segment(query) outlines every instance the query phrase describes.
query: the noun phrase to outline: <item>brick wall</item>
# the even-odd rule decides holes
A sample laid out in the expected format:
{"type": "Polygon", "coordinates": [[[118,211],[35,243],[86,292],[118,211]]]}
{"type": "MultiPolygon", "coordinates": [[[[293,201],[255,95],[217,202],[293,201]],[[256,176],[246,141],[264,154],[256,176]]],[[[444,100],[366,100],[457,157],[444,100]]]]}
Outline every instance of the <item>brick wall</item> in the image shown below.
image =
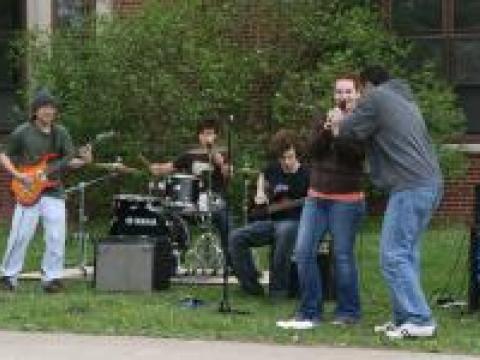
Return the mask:
{"type": "Polygon", "coordinates": [[[114,0],[114,7],[115,11],[121,14],[126,14],[136,10],[137,9],[142,5],[145,0],[114,0]]]}
{"type": "Polygon", "coordinates": [[[464,178],[453,181],[446,181],[443,201],[438,212],[441,215],[453,216],[463,218],[469,222],[473,221],[473,217],[475,201],[475,186],[480,184],[480,154],[469,154],[468,156],[469,162],[467,174],[464,178]]]}
{"type": "MultiPolygon", "coordinates": [[[[14,202],[10,192],[9,187],[10,178],[5,170],[0,165],[0,220],[8,219],[11,215],[13,208],[14,202]]],[[[0,143],[4,143],[6,139],[6,134],[0,134],[0,143]]]]}

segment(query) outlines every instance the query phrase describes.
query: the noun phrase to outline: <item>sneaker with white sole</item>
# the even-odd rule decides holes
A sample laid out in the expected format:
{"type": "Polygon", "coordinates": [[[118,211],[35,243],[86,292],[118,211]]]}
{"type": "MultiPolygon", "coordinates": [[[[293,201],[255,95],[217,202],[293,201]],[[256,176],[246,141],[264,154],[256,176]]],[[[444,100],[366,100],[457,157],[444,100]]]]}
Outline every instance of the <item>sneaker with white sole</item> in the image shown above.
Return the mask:
{"type": "Polygon", "coordinates": [[[276,322],[276,326],[281,328],[284,329],[305,330],[311,329],[319,325],[319,321],[315,320],[307,319],[295,318],[291,318],[293,319],[284,320],[280,320],[276,322]]]}
{"type": "Polygon", "coordinates": [[[374,333],[385,333],[385,332],[394,330],[396,327],[394,323],[390,321],[388,321],[383,324],[374,326],[374,333]]]}
{"type": "Polygon", "coordinates": [[[329,323],[335,326],[349,326],[358,324],[360,320],[358,318],[350,317],[336,317],[329,323]]]}
{"type": "Polygon", "coordinates": [[[413,338],[422,337],[433,337],[436,332],[436,325],[419,325],[411,323],[405,323],[392,330],[386,330],[385,334],[388,338],[393,339],[413,338]]]}

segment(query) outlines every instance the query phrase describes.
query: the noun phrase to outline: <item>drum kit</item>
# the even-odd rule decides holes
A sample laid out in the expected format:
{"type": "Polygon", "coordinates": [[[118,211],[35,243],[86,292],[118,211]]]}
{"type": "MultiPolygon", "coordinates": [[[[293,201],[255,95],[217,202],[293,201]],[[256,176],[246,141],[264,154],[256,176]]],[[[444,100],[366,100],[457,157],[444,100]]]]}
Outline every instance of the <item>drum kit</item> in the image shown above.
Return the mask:
{"type": "Polygon", "coordinates": [[[113,215],[110,230],[110,235],[120,236],[124,235],[147,236],[153,237],[167,235],[171,243],[177,263],[177,272],[189,274],[198,271],[206,272],[211,269],[214,273],[221,268],[223,256],[221,249],[219,236],[212,225],[212,213],[221,209],[224,205],[223,199],[218,195],[213,193],[209,188],[205,188],[199,178],[190,174],[174,173],[161,179],[148,181],[148,195],[138,194],[118,194],[113,196],[113,215]],[[193,237],[191,228],[195,226],[201,232],[193,237]]]}
{"type": "MultiPolygon", "coordinates": [[[[198,273],[205,274],[215,274],[221,269],[224,260],[219,233],[214,227],[212,221],[212,216],[214,212],[224,209],[226,205],[222,196],[212,191],[211,184],[211,173],[200,176],[182,173],[173,173],[158,179],[151,179],[148,183],[148,194],[117,194],[113,196],[112,207],[112,214],[109,235],[118,236],[127,236],[150,237],[167,236],[172,246],[174,256],[176,260],[176,274],[194,275],[198,273]]],[[[91,181],[81,182],[77,185],[67,189],[67,193],[79,192],[79,231],[75,235],[80,242],[81,250],[80,268],[86,272],[86,245],[89,237],[85,227],[86,218],[85,213],[85,189],[94,184],[111,178],[121,174],[133,174],[141,171],[134,168],[127,167],[120,162],[113,163],[97,163],[96,166],[109,171],[109,173],[91,181]]],[[[240,169],[239,173],[246,179],[256,172],[251,169],[240,169]]],[[[249,181],[245,180],[245,188],[249,181]]]]}

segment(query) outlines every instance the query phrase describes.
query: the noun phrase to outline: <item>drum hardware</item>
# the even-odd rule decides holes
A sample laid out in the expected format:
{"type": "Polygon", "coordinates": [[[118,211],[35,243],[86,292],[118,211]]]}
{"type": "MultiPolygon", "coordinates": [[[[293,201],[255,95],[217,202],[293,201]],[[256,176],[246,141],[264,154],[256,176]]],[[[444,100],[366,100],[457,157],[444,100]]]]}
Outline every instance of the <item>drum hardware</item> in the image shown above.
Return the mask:
{"type": "MultiPolygon", "coordinates": [[[[245,315],[249,312],[234,309],[230,306],[229,286],[228,280],[229,276],[229,265],[227,262],[227,256],[223,256],[223,263],[222,286],[222,293],[218,310],[220,313],[229,314],[241,314],[245,315]]],[[[234,155],[232,149],[232,132],[234,119],[234,115],[232,113],[229,117],[228,121],[225,122],[227,130],[227,149],[228,157],[233,163],[234,155]]],[[[226,194],[227,194],[225,206],[227,218],[228,219],[229,215],[230,207],[228,195],[228,189],[226,189],[226,194]]],[[[227,236],[228,238],[230,234],[230,225],[227,220],[227,226],[226,230],[227,236]]]]}
{"type": "Polygon", "coordinates": [[[86,230],[86,223],[88,219],[85,213],[85,190],[89,187],[112,178],[116,177],[119,173],[109,173],[88,181],[82,181],[75,185],[65,190],[66,195],[77,192],[79,194],[78,207],[78,229],[74,236],[75,239],[79,242],[80,246],[78,266],[85,277],[87,274],[87,244],[90,238],[89,234],[86,230]]]}
{"type": "Polygon", "coordinates": [[[244,167],[237,170],[235,171],[241,175],[248,176],[252,176],[257,175],[259,171],[257,169],[249,167],[244,167]]]}
{"type": "MultiPolygon", "coordinates": [[[[193,211],[180,213],[185,216],[193,215],[195,219],[199,220],[200,234],[192,242],[191,246],[187,251],[185,256],[188,267],[186,275],[199,273],[206,274],[210,271],[213,276],[221,269],[224,257],[221,245],[220,237],[214,229],[212,216],[214,211],[220,210],[225,204],[222,198],[212,191],[212,171],[206,171],[204,173],[202,191],[200,191],[196,197],[193,211]]],[[[208,147],[208,168],[213,169],[213,156],[212,147],[208,147]]]]}
{"type": "Polygon", "coordinates": [[[252,177],[258,174],[259,172],[256,168],[245,166],[235,171],[240,175],[243,176],[243,186],[242,217],[243,223],[245,226],[248,222],[250,204],[249,203],[250,193],[250,189],[252,182],[252,177]]]}
{"type": "MultiPolygon", "coordinates": [[[[210,143],[208,146],[199,148],[195,148],[188,151],[189,154],[200,155],[205,155],[210,156],[214,153],[219,153],[217,152],[223,153],[227,152],[227,148],[223,146],[212,146],[210,143]]],[[[210,164],[212,164],[211,161],[210,164]]]]}
{"type": "Polygon", "coordinates": [[[242,212],[243,222],[245,226],[248,222],[248,213],[249,209],[248,198],[249,194],[250,180],[249,178],[245,178],[243,184],[243,193],[242,212]]]}
{"type": "Polygon", "coordinates": [[[190,211],[195,210],[198,201],[200,190],[200,179],[194,175],[184,174],[173,174],[165,177],[165,198],[164,202],[166,207],[182,211],[190,211]]]}
{"type": "Polygon", "coordinates": [[[138,169],[124,165],[121,161],[117,161],[119,162],[105,163],[94,163],[93,165],[98,168],[114,172],[129,174],[134,174],[142,172],[138,169]]]}

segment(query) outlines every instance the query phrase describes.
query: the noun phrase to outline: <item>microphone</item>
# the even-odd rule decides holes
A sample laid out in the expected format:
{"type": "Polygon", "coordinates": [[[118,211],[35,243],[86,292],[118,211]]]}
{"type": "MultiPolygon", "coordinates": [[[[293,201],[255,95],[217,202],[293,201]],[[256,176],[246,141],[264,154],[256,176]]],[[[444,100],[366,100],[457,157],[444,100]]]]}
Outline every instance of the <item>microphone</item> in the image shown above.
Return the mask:
{"type": "Polygon", "coordinates": [[[347,101],[344,99],[340,101],[338,106],[341,111],[344,112],[347,110],[347,101]]]}

